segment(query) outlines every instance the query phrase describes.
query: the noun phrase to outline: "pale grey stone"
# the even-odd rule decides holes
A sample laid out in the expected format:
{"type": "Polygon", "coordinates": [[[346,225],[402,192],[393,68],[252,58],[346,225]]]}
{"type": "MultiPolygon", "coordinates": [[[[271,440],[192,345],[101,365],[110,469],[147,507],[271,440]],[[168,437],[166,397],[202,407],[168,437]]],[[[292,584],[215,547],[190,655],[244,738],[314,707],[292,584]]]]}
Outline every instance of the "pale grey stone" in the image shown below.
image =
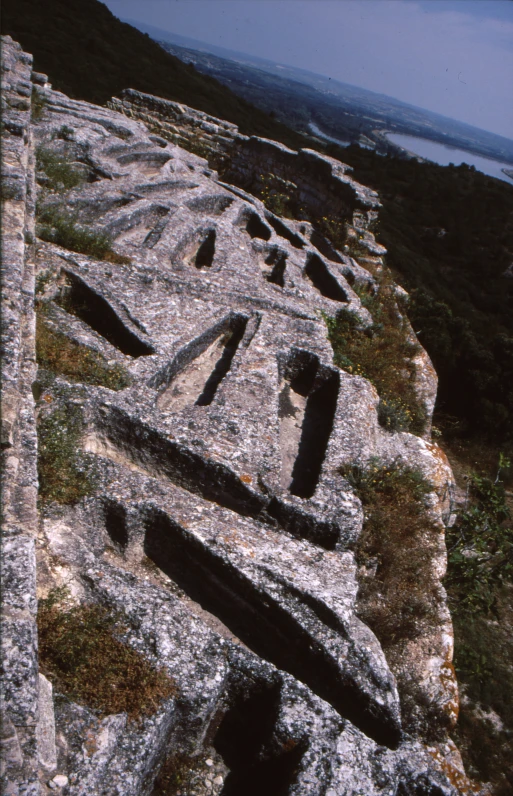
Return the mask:
{"type": "MultiPolygon", "coordinates": [[[[104,717],[54,692],[57,777],[49,781],[73,796],[150,796],[161,765],[175,755],[190,762],[192,792],[205,793],[207,772],[216,789],[230,777],[242,791],[253,770],[272,762],[289,779],[288,794],[373,795],[423,793],[458,794],[420,737],[405,734],[396,679],[374,633],[355,615],[358,583],[353,551],[364,521],[361,503],[339,472],[341,465],[403,460],[433,482],[428,511],[440,529],[440,543],[432,549],[432,566],[438,580],[444,574],[443,515],[450,468],[429,438],[385,431],[377,421],[378,397],[370,382],[335,368],[322,315],[349,308],[364,326],[372,321],[352,286],[375,284],[364,261],[381,268],[383,251],[368,229],[380,207],[378,194],[353,180],[348,166],[308,149],[295,152],[274,141],[240,135],[236,126],[181,105],[129,90],[105,108],[78,101],[50,89],[45,76],[31,76],[46,100],[43,118],[31,123],[29,111],[10,106],[4,136],[10,191],[5,232],[7,296],[4,324],[4,374],[7,512],[5,559],[8,588],[4,656],[12,765],[5,785],[37,793],[37,762],[53,764],[50,687],[37,684],[34,539],[38,533],[38,575],[43,591],[65,584],[74,600],[93,601],[126,614],[126,641],[175,680],[177,693],[139,723],[123,714],[104,717]],[[128,370],[132,384],[121,392],[56,379],[36,408],[40,416],[72,403],[82,413],[85,431],[79,445],[94,464],[96,491],[73,506],[47,506],[37,525],[35,408],[31,388],[36,378],[34,347],[34,258],[37,271],[50,277],[44,289],[49,325],[128,370]],[[127,262],[103,261],[38,241],[33,251],[35,182],[34,143],[52,148],[80,167],[88,181],[60,198],[38,189],[42,202],[66,204],[81,224],[112,235],[114,251],[127,262]],[[248,192],[252,183],[271,170],[312,208],[341,217],[362,237],[367,255],[357,261],[316,235],[311,224],[279,218],[248,192]],[[231,162],[222,182],[205,159],[178,146],[199,141],[209,153],[231,162]],[[74,130],[67,141],[55,135],[64,123],[74,130]],[[60,307],[65,293],[77,314],[60,307]]],[[[405,655],[404,664],[419,685],[419,720],[436,706],[446,718],[457,689],[448,665],[452,654],[452,632],[444,592],[440,587],[433,625],[405,655]]],[[[4,43],[5,78],[14,91],[31,83],[30,62],[8,38],[4,43]]],[[[429,415],[437,381],[426,357],[418,357],[417,389],[429,415]]]]}
{"type": "Polygon", "coordinates": [[[38,719],[37,736],[39,762],[44,769],[51,771],[57,767],[57,755],[55,741],[55,723],[53,701],[53,690],[52,685],[45,676],[39,673],[39,692],[38,709],[39,715],[38,719]]]}

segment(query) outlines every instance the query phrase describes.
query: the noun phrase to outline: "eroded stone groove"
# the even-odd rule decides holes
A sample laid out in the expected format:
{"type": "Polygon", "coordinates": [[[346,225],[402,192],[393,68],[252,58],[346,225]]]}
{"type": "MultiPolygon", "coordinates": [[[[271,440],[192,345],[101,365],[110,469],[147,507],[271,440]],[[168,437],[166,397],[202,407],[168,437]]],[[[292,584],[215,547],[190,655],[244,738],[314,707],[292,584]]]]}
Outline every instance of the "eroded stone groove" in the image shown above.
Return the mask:
{"type": "Polygon", "coordinates": [[[65,309],[78,317],[123,353],[135,358],[155,354],[154,348],[142,340],[126,326],[106,299],[87,284],[83,279],[73,272],[64,270],[68,283],[62,290],[57,302],[65,309]]]}
{"type": "MultiPolygon", "coordinates": [[[[333,706],[343,717],[348,719],[377,741],[391,747],[396,746],[399,739],[399,728],[392,723],[386,712],[359,689],[350,672],[341,668],[336,656],[303,626],[291,612],[285,610],[278,600],[268,593],[262,594],[257,586],[219,556],[199,543],[193,536],[164,514],[156,512],[147,516],[144,549],[147,556],[188,594],[206,610],[218,616],[225,625],[253,651],[296,677],[333,706]]],[[[313,616],[319,611],[318,604],[313,602],[313,616]]]]}
{"type": "Polygon", "coordinates": [[[348,302],[348,297],[346,292],[340,285],[336,279],[329,271],[324,261],[317,254],[309,254],[305,267],[305,274],[310,280],[316,289],[325,297],[338,302],[348,302]]]}

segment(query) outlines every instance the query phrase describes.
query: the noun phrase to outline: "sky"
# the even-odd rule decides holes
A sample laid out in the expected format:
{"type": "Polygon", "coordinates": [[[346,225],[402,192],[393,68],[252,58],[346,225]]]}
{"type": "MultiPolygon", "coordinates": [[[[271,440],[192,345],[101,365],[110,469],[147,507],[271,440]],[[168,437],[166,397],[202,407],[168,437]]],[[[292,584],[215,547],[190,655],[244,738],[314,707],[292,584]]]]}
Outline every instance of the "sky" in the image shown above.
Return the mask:
{"type": "Polygon", "coordinates": [[[135,20],[208,43],[312,71],[351,84],[385,94],[415,105],[508,137],[513,139],[513,0],[103,0],[117,17],[135,20]]]}

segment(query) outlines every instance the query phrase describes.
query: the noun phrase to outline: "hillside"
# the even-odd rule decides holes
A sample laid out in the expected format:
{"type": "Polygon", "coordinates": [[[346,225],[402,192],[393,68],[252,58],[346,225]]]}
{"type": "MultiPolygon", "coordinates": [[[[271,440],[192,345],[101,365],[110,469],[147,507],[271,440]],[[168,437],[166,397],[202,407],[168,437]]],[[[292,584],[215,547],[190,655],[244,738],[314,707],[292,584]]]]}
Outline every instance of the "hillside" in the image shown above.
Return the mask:
{"type": "Polygon", "coordinates": [[[343,149],[332,147],[331,152],[353,166],[356,178],[378,190],[383,205],[376,237],[388,248],[387,261],[401,285],[411,292],[409,315],[420,340],[433,359],[439,378],[436,422],[448,436],[477,437],[511,448],[513,440],[513,281],[511,270],[513,259],[513,187],[466,166],[444,167],[431,163],[385,157],[354,147],[343,149]]]}
{"type": "Polygon", "coordinates": [[[294,151],[267,139],[243,137],[219,118],[203,125],[207,146],[232,144],[230,169],[239,182],[258,179],[265,165],[300,192],[312,218],[326,216],[344,223],[354,244],[352,256],[337,251],[311,222],[290,220],[208,168],[206,160],[176,143],[176,118],[181,119],[180,137],[196,146],[202,113],[137,91],[124,92],[108,109],[70,99],[31,72],[31,58],[9,38],[3,41],[4,119],[4,288],[2,322],[2,412],[4,524],[2,546],[5,765],[1,777],[5,792],[141,796],[256,796],[389,795],[464,796],[474,791],[448,734],[457,719],[457,684],[452,664],[452,626],[442,581],[452,473],[444,454],[429,438],[437,375],[398,308],[398,295],[369,226],[379,208],[377,193],[349,177],[341,162],[310,150],[294,151]]]}
{"type": "MultiPolygon", "coordinates": [[[[443,501],[458,496],[441,452],[428,441],[435,379],[402,317],[399,323],[394,291],[385,279],[376,240],[388,248],[385,263],[411,295],[409,304],[399,303],[439,372],[434,442],[468,445],[464,483],[471,495],[457,524],[448,530],[449,578],[445,581],[456,632],[455,662],[464,697],[455,739],[466,754],[467,774],[494,782],[505,795],[513,782],[509,737],[513,726],[510,583],[513,571],[513,530],[505,506],[502,480],[494,484],[499,452],[511,452],[513,438],[513,188],[465,167],[449,168],[318,144],[317,149],[351,165],[351,176],[320,155],[284,153],[283,148],[263,141],[242,142],[228,124],[197,133],[202,118],[191,108],[174,110],[188,131],[166,134],[165,114],[172,129],[176,120],[160,100],[121,90],[130,84],[238,123],[242,132],[305,147],[304,139],[164,52],[151,40],[115,19],[100,2],[4,3],[3,28],[24,30],[38,53],[35,69],[49,72],[54,87],[110,107],[94,110],[35,85],[30,122],[30,98],[13,98],[40,148],[17,160],[30,166],[20,183],[38,180],[37,229],[29,202],[25,228],[13,236],[13,252],[25,240],[25,277],[31,285],[35,231],[38,372],[33,371],[33,338],[18,352],[13,341],[20,319],[25,335],[33,328],[34,307],[18,305],[20,288],[11,295],[18,317],[6,313],[7,344],[29,367],[16,375],[24,392],[21,418],[10,423],[21,405],[15,390],[5,411],[7,462],[19,455],[24,482],[13,484],[14,539],[9,554],[25,555],[26,508],[21,509],[20,494],[36,517],[33,396],[37,400],[41,523],[46,526],[38,584],[58,589],[68,576],[89,597],[130,611],[136,647],[146,644],[140,616],[160,639],[151,608],[171,587],[179,602],[178,620],[165,614],[175,630],[182,623],[194,629],[175,656],[190,656],[176,677],[187,692],[190,665],[201,667],[193,644],[209,634],[188,614],[192,602],[206,608],[201,617],[215,633],[232,633],[227,735],[210,725],[218,778],[232,746],[252,758],[248,773],[236,769],[223,796],[241,787],[265,789],[276,772],[288,782],[300,758],[307,767],[306,740],[284,720],[284,690],[292,688],[302,717],[320,719],[311,700],[319,695],[340,710],[369,761],[377,739],[391,745],[386,752],[388,778],[405,766],[397,792],[412,794],[414,768],[404,745],[392,750],[396,729],[390,714],[379,725],[364,682],[351,683],[343,710],[334,684],[340,672],[327,666],[327,687],[313,675],[324,653],[312,662],[291,624],[312,619],[324,642],[340,619],[323,584],[312,598],[307,580],[325,568],[334,583],[355,576],[332,562],[354,554],[333,549],[335,534],[355,516],[336,502],[341,495],[390,508],[390,494],[397,495],[396,514],[389,518],[392,542],[378,538],[368,516],[356,552],[358,589],[357,607],[344,616],[363,620],[382,646],[388,668],[397,677],[403,726],[415,737],[414,747],[442,739],[454,718],[454,702],[439,704],[455,686],[445,647],[437,662],[443,687],[416,691],[403,650],[410,636],[439,643],[440,618],[447,606],[424,604],[421,590],[441,596],[437,582],[412,583],[412,572],[426,578],[426,561],[441,567],[438,529],[424,549],[425,538],[408,536],[420,513],[428,537],[433,529],[423,503],[427,486],[418,476],[427,460],[436,469],[437,493],[431,497],[445,522],[449,511],[443,501]],[[269,594],[284,588],[280,565],[260,579],[260,563],[278,554],[298,562],[305,577],[262,624],[269,594]],[[257,764],[248,723],[269,728],[282,708],[257,764]],[[301,670],[271,628],[283,619],[285,635],[309,660],[301,670]],[[216,139],[228,147],[210,165],[222,167],[220,184],[195,155],[208,157],[216,139]],[[81,566],[90,554],[101,568],[94,584],[81,566]],[[186,492],[184,522],[166,516],[186,492]],[[414,384],[416,366],[426,379],[420,405],[414,384]],[[417,495],[403,520],[400,511],[405,492],[417,495]],[[310,434],[300,435],[302,420],[314,418],[310,434]],[[379,191],[379,218],[368,227],[379,191]],[[282,347],[303,353],[283,359],[282,347]],[[413,469],[396,468],[402,455],[413,469]],[[240,718],[249,693],[248,720],[240,718]],[[244,581],[230,580],[232,565],[244,581]],[[135,599],[127,609],[123,588],[135,599]]],[[[158,775],[176,783],[190,761],[185,748],[176,768],[158,775]]],[[[70,707],[59,691],[55,711],[67,733],[70,707]]],[[[168,742],[153,729],[141,741],[141,749],[168,742]]],[[[101,738],[102,713],[88,713],[93,738],[101,738]]],[[[101,772],[94,761],[90,792],[100,787],[101,772]]],[[[7,129],[8,145],[32,147],[7,129]]],[[[7,199],[16,201],[17,184],[7,179],[7,199]]],[[[361,793],[362,770],[356,771],[355,793],[361,793]]],[[[382,795],[375,780],[365,792],[382,795]]],[[[343,747],[351,766],[355,747],[343,747]]],[[[328,710],[321,722],[340,721],[328,710]]]]}
{"type": "Polygon", "coordinates": [[[102,104],[125,88],[132,88],[184,103],[237,124],[242,132],[270,137],[296,147],[304,144],[303,138],[236,95],[216,80],[200,73],[165,51],[147,35],[116,18],[105,5],[96,0],[9,0],[2,2],[1,33],[10,35],[34,56],[34,68],[48,74],[55,88],[74,98],[102,104]]]}
{"type": "MultiPolygon", "coordinates": [[[[461,438],[470,436],[502,443],[513,438],[513,372],[512,357],[513,279],[505,275],[513,259],[513,187],[463,167],[452,169],[390,157],[381,157],[358,147],[343,149],[310,141],[233,94],[229,89],[167,53],[148,36],[115,18],[103,4],[94,0],[50,0],[43,5],[35,0],[4,0],[1,29],[19,39],[25,48],[35,54],[35,66],[48,74],[56,87],[74,97],[103,104],[127,86],[183,103],[237,124],[241,132],[272,138],[296,149],[306,145],[331,153],[352,165],[359,180],[379,190],[384,206],[379,229],[380,239],[390,252],[389,262],[399,281],[407,290],[416,290],[409,313],[441,379],[436,421],[446,434],[461,438]]],[[[352,117],[356,133],[359,129],[358,117],[352,117]]]]}
{"type": "Polygon", "coordinates": [[[182,45],[173,42],[175,36],[137,22],[137,27],[159,41],[165,49],[186,63],[193,63],[199,71],[217,79],[240,96],[265,111],[275,113],[277,118],[299,131],[309,131],[309,124],[313,123],[339,140],[355,142],[362,133],[383,152],[387,150],[397,153],[397,149],[378,132],[400,132],[433,140],[492,158],[513,163],[513,140],[400,101],[392,97],[376,93],[298,68],[239,54],[227,54],[221,57],[209,51],[209,45],[196,44],[182,45]]]}

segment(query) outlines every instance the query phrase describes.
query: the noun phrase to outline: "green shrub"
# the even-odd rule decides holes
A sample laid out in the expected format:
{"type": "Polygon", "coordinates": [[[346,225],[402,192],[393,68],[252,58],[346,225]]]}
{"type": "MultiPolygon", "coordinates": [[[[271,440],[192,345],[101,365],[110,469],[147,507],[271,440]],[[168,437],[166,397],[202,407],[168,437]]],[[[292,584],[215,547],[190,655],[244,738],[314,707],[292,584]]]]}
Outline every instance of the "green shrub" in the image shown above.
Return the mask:
{"type": "Polygon", "coordinates": [[[36,167],[39,172],[44,172],[47,178],[46,187],[55,192],[60,192],[72,189],[83,183],[84,179],[82,172],[72,166],[67,160],[50,149],[41,145],[36,148],[36,167]]]}
{"type": "Polygon", "coordinates": [[[64,376],[71,381],[103,386],[113,390],[120,390],[125,388],[131,383],[127,371],[120,365],[108,366],[106,360],[101,354],[70,340],[67,336],[55,330],[45,322],[45,313],[44,308],[40,307],[36,316],[36,357],[39,366],[55,374],[64,376]]]}
{"type": "Polygon", "coordinates": [[[59,130],[55,132],[53,137],[61,139],[67,141],[73,141],[75,137],[75,130],[67,125],[62,125],[59,130]]]}
{"type": "Polygon", "coordinates": [[[492,783],[494,795],[505,796],[511,792],[511,783],[503,773],[513,770],[513,749],[511,745],[511,734],[513,730],[513,676],[511,665],[513,654],[511,599],[513,591],[513,525],[502,478],[506,473],[510,461],[501,455],[496,479],[472,474],[468,480],[468,504],[452,528],[447,529],[448,569],[445,581],[453,620],[455,643],[454,664],[464,696],[454,737],[463,755],[467,771],[473,776],[492,783]],[[486,714],[492,709],[503,724],[491,722],[486,714]]]}
{"type": "MultiPolygon", "coordinates": [[[[96,481],[91,461],[80,451],[80,440],[83,429],[82,415],[79,407],[68,402],[48,414],[41,412],[38,419],[38,461],[39,495],[44,502],[54,501],[63,504],[72,504],[95,491],[96,481]]],[[[46,395],[47,400],[52,401],[52,395],[46,395]]]]}
{"type": "Polygon", "coordinates": [[[276,215],[292,218],[299,217],[294,196],[296,187],[272,173],[267,173],[259,175],[259,182],[257,188],[257,192],[259,197],[266,207],[269,210],[276,215]]]}
{"type": "Polygon", "coordinates": [[[379,191],[382,207],[379,212],[379,241],[388,249],[387,262],[396,280],[411,293],[407,311],[420,342],[432,360],[438,375],[437,423],[450,438],[470,436],[504,446],[504,440],[513,440],[513,314],[511,310],[513,280],[503,277],[513,258],[513,186],[464,166],[450,168],[431,163],[382,156],[354,145],[343,150],[329,147],[332,154],[354,167],[354,179],[379,191]],[[443,421],[447,414],[458,420],[450,430],[443,421]]]}
{"type": "Polygon", "coordinates": [[[335,364],[350,373],[367,378],[376,388],[380,397],[378,416],[379,422],[390,431],[410,431],[414,433],[423,433],[426,421],[425,409],[420,405],[415,388],[415,366],[411,360],[420,348],[411,340],[409,324],[399,313],[393,287],[393,283],[389,275],[384,275],[375,294],[362,294],[362,304],[370,311],[374,322],[369,328],[361,329],[361,321],[354,313],[346,309],[339,311],[336,317],[325,317],[328,330],[328,337],[333,347],[335,364]]]}
{"type": "Polygon", "coordinates": [[[45,599],[39,601],[38,610],[39,658],[41,669],[57,689],[73,700],[94,710],[102,717],[110,714],[127,713],[130,719],[136,720],[155,712],[163,701],[176,695],[176,686],[164,669],[157,669],[123,639],[129,628],[127,619],[122,613],[114,614],[97,604],[70,605],[65,589],[56,589],[45,599]]]}
{"type": "Polygon", "coordinates": [[[119,263],[129,262],[129,258],[119,255],[112,250],[112,237],[107,233],[89,229],[77,223],[77,216],[69,212],[59,205],[49,205],[38,210],[38,217],[37,234],[41,239],[58,245],[75,252],[92,256],[98,259],[119,263]]]}
{"type": "Polygon", "coordinates": [[[329,239],[336,250],[343,250],[347,240],[347,225],[345,221],[331,216],[312,216],[311,220],[314,225],[323,236],[329,239]]]}
{"type": "Polygon", "coordinates": [[[456,613],[464,611],[487,613],[493,610],[498,588],[505,582],[513,580],[513,529],[510,510],[507,503],[503,484],[500,479],[501,470],[509,467],[509,460],[501,456],[499,471],[495,481],[475,474],[470,477],[469,484],[470,503],[459,516],[456,524],[446,533],[449,552],[449,563],[447,579],[447,586],[453,602],[453,609],[456,613]]]}

